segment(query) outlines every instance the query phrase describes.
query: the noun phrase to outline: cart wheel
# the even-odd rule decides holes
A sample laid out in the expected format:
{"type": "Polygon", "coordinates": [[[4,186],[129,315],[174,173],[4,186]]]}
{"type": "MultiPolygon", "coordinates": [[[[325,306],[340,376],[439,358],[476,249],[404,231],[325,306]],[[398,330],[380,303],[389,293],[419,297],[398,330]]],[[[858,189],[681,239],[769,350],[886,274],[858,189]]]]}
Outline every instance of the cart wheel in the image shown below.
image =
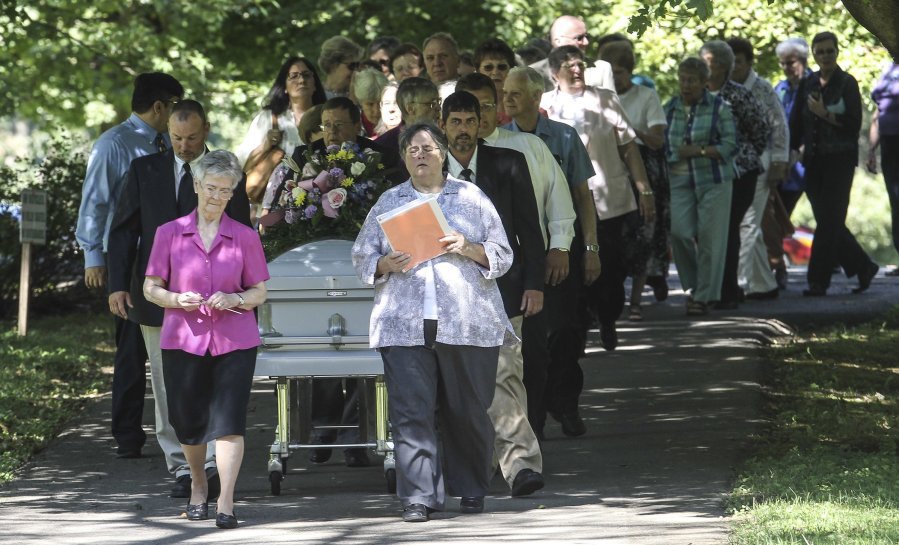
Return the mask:
{"type": "Polygon", "coordinates": [[[270,474],[270,479],[271,493],[275,496],[279,496],[281,492],[281,481],[283,478],[283,473],[276,471],[272,471],[270,474]]]}
{"type": "Polygon", "coordinates": [[[395,494],[397,485],[396,470],[394,469],[389,469],[385,471],[385,476],[387,483],[387,489],[389,494],[395,494]]]}

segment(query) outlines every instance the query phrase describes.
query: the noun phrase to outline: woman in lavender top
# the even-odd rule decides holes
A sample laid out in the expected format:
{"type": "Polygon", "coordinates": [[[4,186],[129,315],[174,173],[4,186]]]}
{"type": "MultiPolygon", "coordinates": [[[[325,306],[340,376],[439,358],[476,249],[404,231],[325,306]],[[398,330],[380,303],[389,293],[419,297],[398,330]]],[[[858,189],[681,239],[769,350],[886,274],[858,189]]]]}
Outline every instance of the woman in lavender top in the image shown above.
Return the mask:
{"type": "Polygon", "coordinates": [[[500,219],[488,197],[476,185],[447,176],[443,168],[447,152],[446,137],[430,124],[413,124],[400,137],[400,150],[411,179],[383,194],[369,214],[353,247],[353,262],[360,280],[375,286],[375,299],[370,328],[370,343],[381,352],[390,401],[389,414],[394,436],[397,468],[397,494],[404,506],[403,521],[426,522],[431,512],[444,510],[445,495],[460,496],[462,513],[481,513],[489,485],[495,431],[487,412],[493,399],[499,350],[502,344],[517,342],[508,319],[495,280],[511,267],[513,256],[500,219]],[[441,239],[447,253],[410,268],[410,255],[392,251],[376,217],[417,199],[435,198],[453,231],[441,239]],[[436,429],[439,421],[443,449],[438,453],[436,429]]]}

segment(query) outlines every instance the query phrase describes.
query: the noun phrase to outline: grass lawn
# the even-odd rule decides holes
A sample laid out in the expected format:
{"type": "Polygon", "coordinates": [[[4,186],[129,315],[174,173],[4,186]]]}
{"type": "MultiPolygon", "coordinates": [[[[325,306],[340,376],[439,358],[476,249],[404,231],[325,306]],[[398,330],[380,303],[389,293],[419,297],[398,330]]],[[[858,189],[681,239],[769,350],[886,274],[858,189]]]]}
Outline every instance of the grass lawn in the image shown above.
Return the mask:
{"type": "Polygon", "coordinates": [[[729,504],[736,518],[731,542],[741,545],[782,544],[819,545],[878,545],[899,544],[899,307],[883,318],[851,329],[838,328],[802,336],[793,344],[769,350],[774,372],[769,394],[772,421],[764,436],[759,438],[754,456],[740,470],[729,504]]]}
{"type": "Polygon", "coordinates": [[[111,376],[110,369],[114,353],[112,321],[107,313],[86,312],[73,315],[31,320],[27,337],[17,337],[15,323],[2,322],[0,345],[0,484],[10,480],[16,470],[34,453],[40,450],[62,430],[67,421],[81,410],[86,400],[109,391],[111,376]]]}

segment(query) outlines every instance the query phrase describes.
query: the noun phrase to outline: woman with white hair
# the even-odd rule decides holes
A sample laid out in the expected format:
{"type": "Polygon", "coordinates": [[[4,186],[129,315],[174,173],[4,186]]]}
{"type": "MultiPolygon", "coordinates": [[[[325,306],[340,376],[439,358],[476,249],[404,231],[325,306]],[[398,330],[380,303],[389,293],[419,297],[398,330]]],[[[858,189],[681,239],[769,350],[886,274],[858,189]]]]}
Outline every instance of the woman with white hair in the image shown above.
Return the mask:
{"type": "Polygon", "coordinates": [[[367,68],[356,73],[353,78],[353,95],[361,111],[361,119],[365,136],[371,138],[377,136],[377,131],[381,117],[381,92],[389,83],[387,77],[382,73],[371,68],[367,68]]]}
{"type": "Polygon", "coordinates": [[[734,53],[726,41],[714,40],[705,43],[700,49],[700,57],[709,65],[710,75],[707,86],[711,93],[721,97],[732,111],[737,133],[737,150],[733,160],[734,173],[730,217],[727,233],[727,249],[720,298],[715,308],[721,310],[732,310],[737,308],[742,298],[742,291],[738,283],[738,273],[740,242],[740,225],[753,200],[758,176],[764,171],[761,157],[765,150],[772,130],[762,105],[749,90],[731,80],[734,62],[734,53]]]}
{"type": "Polygon", "coordinates": [[[254,230],[231,219],[224,210],[243,174],[236,156],[225,150],[208,152],[195,167],[194,189],[198,195],[198,207],[189,214],[158,227],[142,287],[147,300],[165,309],[160,339],[169,417],[190,467],[192,481],[191,492],[186,511],[188,520],[208,519],[208,485],[204,466],[208,441],[215,440],[217,464],[221,482],[221,491],[217,501],[216,525],[220,528],[236,528],[238,523],[234,510],[234,488],[243,456],[247,409],[260,337],[252,310],[266,300],[265,282],[269,276],[260,239],[254,230]]]}
{"type": "MultiPolygon", "coordinates": [[[[785,77],[773,89],[780,99],[787,119],[789,119],[801,81],[807,77],[811,72],[808,66],[809,46],[804,38],[790,38],[779,43],[776,47],[775,51],[785,77]]],[[[788,178],[779,186],[778,190],[787,212],[791,214],[805,189],[805,170],[801,161],[796,161],[791,168],[788,178]]]]}
{"type": "Polygon", "coordinates": [[[348,96],[353,73],[358,69],[365,52],[363,48],[351,40],[340,36],[333,36],[322,43],[321,50],[318,60],[318,65],[325,73],[324,86],[327,99],[337,96],[348,96]]]}

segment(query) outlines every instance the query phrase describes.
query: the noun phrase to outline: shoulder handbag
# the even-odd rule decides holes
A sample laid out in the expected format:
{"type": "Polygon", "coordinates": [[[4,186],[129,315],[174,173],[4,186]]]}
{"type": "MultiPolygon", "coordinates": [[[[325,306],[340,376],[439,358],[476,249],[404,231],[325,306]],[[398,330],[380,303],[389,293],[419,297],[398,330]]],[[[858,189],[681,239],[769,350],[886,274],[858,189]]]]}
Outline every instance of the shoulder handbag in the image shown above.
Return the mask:
{"type": "MultiPolygon", "coordinates": [[[[276,146],[270,149],[246,172],[247,178],[246,189],[248,197],[252,203],[261,203],[268,181],[274,170],[282,160],[285,154],[284,150],[276,146]]],[[[272,128],[279,129],[279,126],[276,114],[272,111],[272,128]]]]}

